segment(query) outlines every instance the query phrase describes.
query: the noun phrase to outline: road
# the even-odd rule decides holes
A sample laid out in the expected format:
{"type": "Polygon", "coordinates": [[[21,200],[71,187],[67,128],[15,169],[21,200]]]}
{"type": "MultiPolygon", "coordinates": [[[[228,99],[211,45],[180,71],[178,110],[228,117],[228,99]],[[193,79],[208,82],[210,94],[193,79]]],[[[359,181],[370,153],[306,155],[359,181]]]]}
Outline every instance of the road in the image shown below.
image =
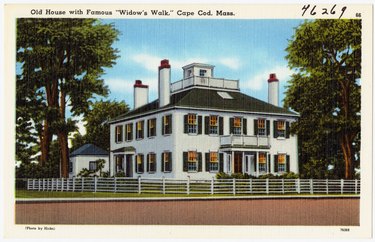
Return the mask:
{"type": "Polygon", "coordinates": [[[199,200],[153,200],[129,201],[125,200],[113,201],[82,201],[38,202],[16,202],[16,224],[106,224],[129,225],[252,225],[336,225],[354,226],[359,224],[359,198],[265,198],[263,199],[221,199],[209,200],[203,199],[199,200]]]}

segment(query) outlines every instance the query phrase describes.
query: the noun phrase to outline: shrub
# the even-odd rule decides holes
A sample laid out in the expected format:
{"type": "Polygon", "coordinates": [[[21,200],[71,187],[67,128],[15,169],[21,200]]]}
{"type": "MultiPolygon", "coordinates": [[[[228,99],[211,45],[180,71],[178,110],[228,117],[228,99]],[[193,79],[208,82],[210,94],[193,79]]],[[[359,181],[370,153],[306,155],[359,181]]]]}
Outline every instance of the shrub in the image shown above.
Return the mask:
{"type": "Polygon", "coordinates": [[[116,173],[115,176],[116,177],[125,177],[125,175],[124,171],[120,171],[116,173]]]}

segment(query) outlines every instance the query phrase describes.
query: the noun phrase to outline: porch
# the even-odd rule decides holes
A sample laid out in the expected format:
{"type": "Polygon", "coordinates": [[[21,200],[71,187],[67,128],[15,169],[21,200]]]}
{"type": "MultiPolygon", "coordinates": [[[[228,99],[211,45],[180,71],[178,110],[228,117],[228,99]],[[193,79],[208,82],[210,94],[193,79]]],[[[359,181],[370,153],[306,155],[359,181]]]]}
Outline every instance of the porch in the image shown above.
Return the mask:
{"type": "Polygon", "coordinates": [[[224,151],[225,156],[224,163],[224,172],[229,174],[238,173],[246,174],[257,177],[264,174],[268,174],[272,172],[271,165],[271,157],[269,152],[265,151],[235,151],[224,151]]]}

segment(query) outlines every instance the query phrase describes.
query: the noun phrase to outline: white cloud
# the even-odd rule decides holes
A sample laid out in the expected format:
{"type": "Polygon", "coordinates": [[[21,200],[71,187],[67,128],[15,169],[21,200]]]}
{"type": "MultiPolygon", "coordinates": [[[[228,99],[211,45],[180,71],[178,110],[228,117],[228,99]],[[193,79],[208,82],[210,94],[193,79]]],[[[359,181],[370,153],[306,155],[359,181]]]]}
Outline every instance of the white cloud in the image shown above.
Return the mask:
{"type": "Polygon", "coordinates": [[[225,57],[227,58],[223,58],[219,59],[219,63],[220,63],[225,66],[233,70],[237,70],[241,67],[241,63],[239,59],[238,58],[230,57],[225,57]]]}
{"type": "Polygon", "coordinates": [[[257,73],[246,81],[242,81],[241,84],[241,88],[248,89],[255,91],[257,91],[261,90],[265,87],[267,86],[267,82],[270,73],[275,73],[277,78],[279,79],[281,85],[285,84],[290,77],[294,72],[291,70],[286,66],[280,65],[276,65],[276,66],[263,69],[263,70],[257,73]]]}
{"type": "Polygon", "coordinates": [[[146,69],[152,72],[157,73],[158,71],[158,67],[160,63],[160,60],[164,59],[157,56],[153,56],[148,54],[137,54],[131,57],[131,59],[135,62],[141,65],[146,69]]]}

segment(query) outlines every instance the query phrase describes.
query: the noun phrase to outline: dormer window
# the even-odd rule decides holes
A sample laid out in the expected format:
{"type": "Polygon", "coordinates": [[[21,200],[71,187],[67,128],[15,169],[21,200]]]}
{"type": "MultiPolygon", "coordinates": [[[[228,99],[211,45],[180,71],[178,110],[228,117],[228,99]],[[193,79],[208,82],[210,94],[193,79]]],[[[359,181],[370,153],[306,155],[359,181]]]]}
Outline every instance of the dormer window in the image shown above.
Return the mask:
{"type": "Polygon", "coordinates": [[[207,70],[201,69],[199,71],[199,76],[203,77],[207,75],[206,74],[207,70]]]}

